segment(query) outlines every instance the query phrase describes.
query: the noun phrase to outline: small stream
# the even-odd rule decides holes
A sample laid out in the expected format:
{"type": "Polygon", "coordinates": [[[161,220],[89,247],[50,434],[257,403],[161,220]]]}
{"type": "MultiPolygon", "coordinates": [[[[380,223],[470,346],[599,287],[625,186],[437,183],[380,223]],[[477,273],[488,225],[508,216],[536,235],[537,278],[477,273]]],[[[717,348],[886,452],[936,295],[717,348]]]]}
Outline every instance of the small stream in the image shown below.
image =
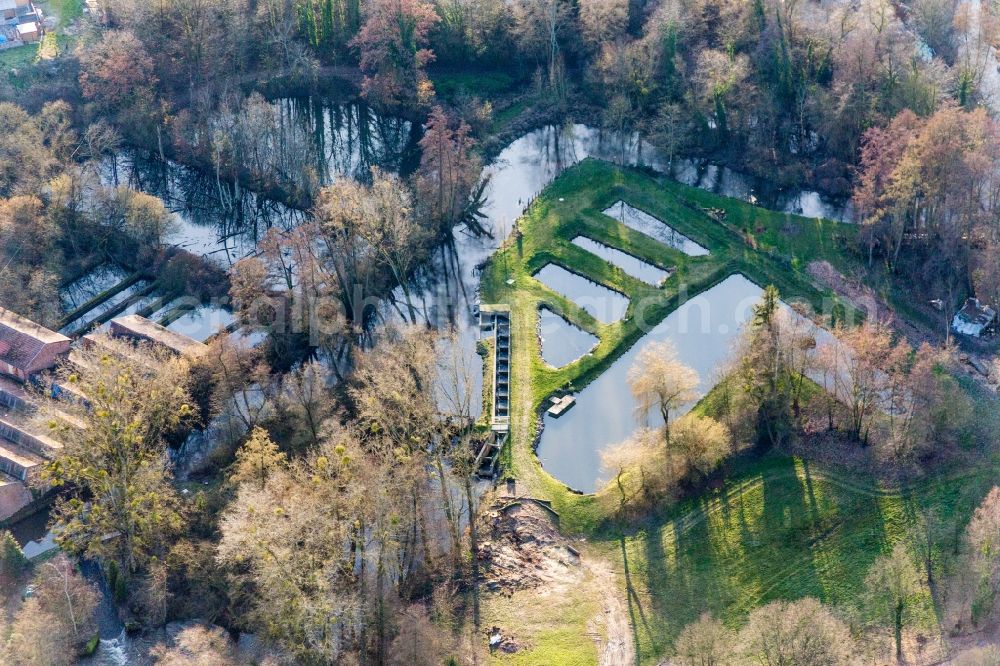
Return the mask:
{"type": "Polygon", "coordinates": [[[100,600],[96,612],[100,641],[97,650],[91,659],[81,660],[81,663],[96,666],[125,666],[130,663],[129,654],[130,639],[126,633],[124,625],[120,620],[117,613],[110,588],[97,563],[93,560],[83,559],[80,563],[81,572],[85,579],[100,590],[100,600]]]}

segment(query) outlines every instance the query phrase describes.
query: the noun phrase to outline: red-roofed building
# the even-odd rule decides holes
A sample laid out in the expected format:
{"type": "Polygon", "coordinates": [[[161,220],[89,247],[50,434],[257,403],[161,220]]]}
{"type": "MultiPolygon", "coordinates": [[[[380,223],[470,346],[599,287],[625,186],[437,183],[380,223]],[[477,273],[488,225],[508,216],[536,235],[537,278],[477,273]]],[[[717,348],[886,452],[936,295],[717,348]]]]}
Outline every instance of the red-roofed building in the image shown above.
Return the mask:
{"type": "Polygon", "coordinates": [[[61,357],[69,353],[71,342],[70,338],[45,328],[11,311],[0,308],[0,374],[8,376],[22,382],[27,381],[30,377],[55,365],[61,357]]]}

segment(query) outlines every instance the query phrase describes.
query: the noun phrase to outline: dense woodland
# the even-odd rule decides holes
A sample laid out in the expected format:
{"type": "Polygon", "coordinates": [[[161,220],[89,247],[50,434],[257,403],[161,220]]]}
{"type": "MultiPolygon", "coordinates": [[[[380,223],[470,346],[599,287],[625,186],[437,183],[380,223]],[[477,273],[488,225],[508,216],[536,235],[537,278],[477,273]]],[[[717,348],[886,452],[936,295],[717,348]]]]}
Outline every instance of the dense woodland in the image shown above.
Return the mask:
{"type": "MultiPolygon", "coordinates": [[[[0,610],[0,663],[57,666],[94,649],[98,606],[110,604],[131,633],[149,637],[145,658],[155,664],[486,664],[489,628],[482,618],[481,544],[488,493],[472,480],[475,446],[484,435],[466,391],[476,373],[429,324],[410,295],[436,250],[459,227],[483,235],[484,167],[516,133],[548,123],[583,119],[610,131],[637,133],[671,158],[701,156],[785,186],[807,186],[853,204],[858,240],[842,250],[861,267],[854,278],[902,306],[894,317],[832,327],[840,345],[818,344],[815,332],[785,315],[774,286],[766,291],[709,401],[677,418],[697,397],[698,377],[667,343],[643,350],[623,388],[665,425],[640,431],[604,456],[608,489],[597,496],[605,533],[635,531],[719,481],[740,460],[790,454],[870,475],[881,483],[916,483],[939,470],[969,469],[994,455],[997,432],[963,379],[947,322],[968,295],[1000,304],[1000,128],[995,113],[1000,14],[992,4],[938,0],[836,2],[751,0],[106,0],[77,22],[70,48],[0,80],[0,305],[52,328],[60,327],[59,287],[109,259],[198,300],[226,297],[240,322],[268,328],[268,342],[250,350],[219,339],[193,362],[109,338],[81,350],[48,381],[74,386],[88,401],[70,404],[38,386],[39,422],[65,445],[39,478],[37,492],[52,492],[59,556],[29,565],[9,533],[0,532],[0,580],[13,601],[0,610]],[[222,185],[260,192],[304,214],[304,224],[262,233],[258,252],[226,269],[164,242],[175,220],[162,200],[103,180],[105,163],[127,148],[202,170],[222,185]],[[359,100],[420,125],[419,160],[411,174],[372,173],[322,185],[309,146],[290,144],[272,97],[309,92],[359,100]],[[193,429],[220,439],[196,474],[179,479],[171,462],[193,429]],[[401,317],[391,325],[379,320],[371,298],[392,296],[401,317]],[[257,637],[252,656],[232,639],[242,633],[257,637]],[[920,335],[908,336],[900,323],[909,316],[920,335]],[[928,301],[943,302],[945,324],[928,301]]],[[[918,558],[902,546],[890,548],[871,565],[854,617],[807,597],[747,608],[739,627],[707,614],[678,633],[667,655],[684,664],[870,664],[873,636],[889,635],[893,654],[902,658],[920,582],[961,606],[959,633],[995,626],[994,600],[1000,588],[1000,492],[994,487],[967,521],[928,513],[911,519],[918,558]],[[964,576],[941,576],[933,552],[950,543],[964,576]]],[[[1000,664],[1000,651],[987,640],[953,664],[1000,664]]]]}
{"type": "MultiPolygon", "coordinates": [[[[670,156],[706,155],[781,184],[809,184],[835,196],[854,197],[857,217],[868,228],[866,253],[890,272],[914,274],[927,297],[952,301],[969,292],[999,293],[990,256],[996,243],[996,128],[987,110],[996,93],[992,48],[998,25],[989,8],[943,0],[906,3],[638,2],[634,0],[402,2],[151,3],[110,1],[104,6],[105,25],[84,24],[77,47],[16,86],[8,80],[0,95],[33,115],[4,108],[6,171],[0,184],[2,194],[32,196],[52,178],[78,179],[82,160],[99,160],[129,143],[197,166],[307,209],[317,202],[319,186],[307,146],[288,146],[275,111],[253,88],[269,93],[317,88],[360,94],[371,103],[422,122],[434,108],[433,125],[460,133],[453,139],[469,152],[474,138],[494,146],[498,113],[527,104],[531,110],[518,121],[529,125],[564,116],[571,109],[613,130],[639,132],[670,156]],[[447,82],[446,93],[435,93],[434,79],[447,82]]],[[[10,266],[28,287],[21,308],[41,301],[52,276],[17,267],[37,264],[28,256],[10,266]]],[[[92,247],[62,247],[66,267],[85,260],[92,247]]],[[[46,236],[61,247],[70,228],[57,224],[46,236]]],[[[463,188],[476,179],[471,162],[459,180],[463,188]]]]}

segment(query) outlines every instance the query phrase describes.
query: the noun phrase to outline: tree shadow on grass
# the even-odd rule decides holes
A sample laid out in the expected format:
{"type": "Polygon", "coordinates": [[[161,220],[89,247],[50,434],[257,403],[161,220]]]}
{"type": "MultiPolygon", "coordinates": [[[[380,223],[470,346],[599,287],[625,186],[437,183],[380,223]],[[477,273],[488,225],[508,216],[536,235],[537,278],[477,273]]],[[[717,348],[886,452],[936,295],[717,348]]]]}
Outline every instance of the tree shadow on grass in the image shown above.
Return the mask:
{"type": "Polygon", "coordinates": [[[619,539],[620,549],[622,557],[627,596],[627,601],[636,663],[639,663],[641,651],[638,626],[640,620],[645,631],[650,632],[649,624],[640,599],[634,587],[633,582],[624,532],[619,539]]]}
{"type": "Polygon", "coordinates": [[[849,491],[833,492],[823,483],[824,498],[820,498],[811,473],[800,474],[793,457],[766,460],[759,472],[727,483],[719,493],[689,503],[669,520],[649,529],[642,544],[645,561],[632,571],[641,589],[644,584],[650,598],[649,621],[643,625],[653,649],[661,653],[675,640],[681,629],[705,611],[734,624],[742,621],[751,610],[776,599],[796,599],[810,595],[825,601],[831,596],[830,576],[846,575],[853,578],[855,590],[874,554],[850,552],[884,540],[882,520],[873,498],[858,498],[849,491]],[[846,567],[837,565],[839,557],[848,559],[846,567]]]}

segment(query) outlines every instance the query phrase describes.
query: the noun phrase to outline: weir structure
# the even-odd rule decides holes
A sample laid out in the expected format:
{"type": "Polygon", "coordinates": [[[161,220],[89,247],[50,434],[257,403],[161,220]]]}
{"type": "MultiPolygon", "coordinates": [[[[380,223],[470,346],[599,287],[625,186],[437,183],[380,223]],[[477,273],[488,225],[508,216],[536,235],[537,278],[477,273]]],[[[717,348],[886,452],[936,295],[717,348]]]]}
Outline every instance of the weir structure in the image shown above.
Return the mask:
{"type": "Polygon", "coordinates": [[[499,456],[509,437],[510,415],[511,324],[510,315],[510,306],[505,304],[484,304],[479,307],[480,331],[485,336],[491,335],[494,341],[492,359],[492,373],[493,385],[490,421],[491,432],[489,437],[484,443],[477,457],[477,472],[480,477],[494,477],[499,456]]]}

